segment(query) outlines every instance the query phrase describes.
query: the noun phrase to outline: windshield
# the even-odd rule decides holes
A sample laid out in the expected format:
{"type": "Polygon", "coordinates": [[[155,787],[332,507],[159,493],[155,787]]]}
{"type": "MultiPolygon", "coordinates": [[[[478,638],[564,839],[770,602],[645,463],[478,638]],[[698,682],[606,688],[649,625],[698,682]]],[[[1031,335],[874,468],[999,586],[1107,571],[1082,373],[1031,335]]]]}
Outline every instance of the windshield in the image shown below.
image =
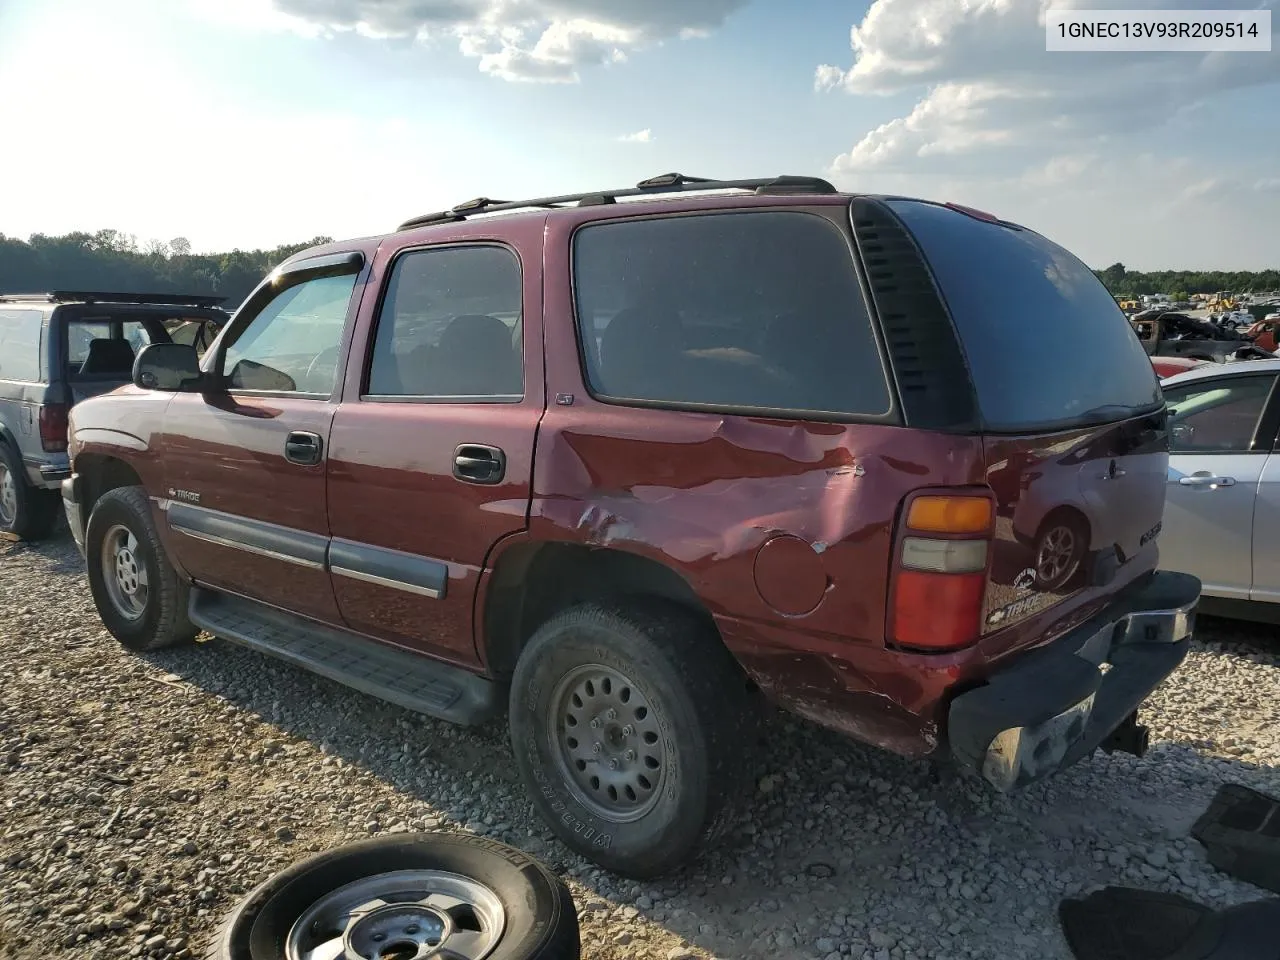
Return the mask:
{"type": "Polygon", "coordinates": [[[1129,322],[1101,281],[1075,256],[1035,232],[982,220],[940,205],[910,200],[887,201],[912,232],[931,268],[950,311],[971,372],[985,428],[994,432],[1041,431],[1123,418],[1161,405],[1159,385],[1149,359],[1129,322]]]}

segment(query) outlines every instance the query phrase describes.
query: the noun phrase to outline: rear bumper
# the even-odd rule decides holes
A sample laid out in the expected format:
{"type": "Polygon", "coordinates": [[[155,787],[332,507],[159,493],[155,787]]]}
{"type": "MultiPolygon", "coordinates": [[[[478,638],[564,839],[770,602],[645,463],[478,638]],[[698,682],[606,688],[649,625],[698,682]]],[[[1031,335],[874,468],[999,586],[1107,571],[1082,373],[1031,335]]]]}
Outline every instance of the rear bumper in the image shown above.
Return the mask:
{"type": "Polygon", "coordinates": [[[57,489],[60,483],[71,475],[68,460],[65,455],[52,454],[45,457],[24,457],[24,466],[26,470],[29,483],[36,488],[52,490],[57,489]]]}
{"type": "Polygon", "coordinates": [[[1181,663],[1189,649],[1201,581],[1190,575],[1163,571],[1121,593],[1102,613],[1052,643],[1033,651],[988,678],[986,683],[953,699],[948,711],[948,737],[952,759],[963,769],[981,777],[1001,792],[1039,780],[1093,753],[1181,663]]]}
{"type": "Polygon", "coordinates": [[[72,474],[61,482],[61,490],[64,508],[70,529],[81,554],[85,555],[85,520],[83,513],[82,481],[78,474],[72,474]]]}

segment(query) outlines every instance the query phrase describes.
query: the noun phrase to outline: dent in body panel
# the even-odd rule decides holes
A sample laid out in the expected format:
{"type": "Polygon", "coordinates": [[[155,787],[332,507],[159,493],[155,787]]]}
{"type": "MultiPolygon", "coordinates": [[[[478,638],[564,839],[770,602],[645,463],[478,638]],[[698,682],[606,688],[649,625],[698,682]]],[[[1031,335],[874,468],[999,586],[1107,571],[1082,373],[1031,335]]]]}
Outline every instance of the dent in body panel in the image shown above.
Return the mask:
{"type": "Polygon", "coordinates": [[[972,438],[929,435],[884,425],[814,423],[635,408],[625,409],[595,403],[577,408],[551,408],[541,425],[532,513],[534,530],[595,546],[624,549],[652,557],[683,574],[713,613],[777,623],[803,620],[806,628],[840,634],[850,643],[884,644],[883,623],[893,525],[901,498],[924,483],[946,485],[981,482],[981,448],[972,438]],[[818,604],[802,617],[784,615],[766,604],[755,586],[755,558],[763,543],[782,534],[807,542],[831,584],[818,604]]]}

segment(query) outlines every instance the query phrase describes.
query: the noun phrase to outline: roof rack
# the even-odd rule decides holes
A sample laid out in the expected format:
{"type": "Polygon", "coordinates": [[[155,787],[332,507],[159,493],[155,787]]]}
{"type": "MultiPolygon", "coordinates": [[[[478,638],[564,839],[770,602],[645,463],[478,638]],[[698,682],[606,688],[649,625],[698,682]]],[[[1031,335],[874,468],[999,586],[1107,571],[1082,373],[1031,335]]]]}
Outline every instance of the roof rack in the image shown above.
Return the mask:
{"type": "Polygon", "coordinates": [[[735,190],[754,191],[757,195],[780,194],[834,194],[838,192],[830,182],[816,177],[784,175],[761,179],[721,180],[669,173],[642,180],[634,187],[515,201],[502,201],[481,197],[459,204],[447,210],[416,217],[399,224],[398,231],[434,224],[463,221],[471,215],[521,209],[558,208],[569,206],[589,206],[614,203],[618,198],[669,193],[711,190],[735,190]]]}
{"type": "Polygon", "coordinates": [[[19,300],[39,300],[56,303],[93,303],[184,306],[202,308],[218,307],[226,301],[226,297],[208,295],[178,294],[118,293],[113,292],[57,290],[48,292],[0,294],[0,300],[8,301],[19,300]]]}

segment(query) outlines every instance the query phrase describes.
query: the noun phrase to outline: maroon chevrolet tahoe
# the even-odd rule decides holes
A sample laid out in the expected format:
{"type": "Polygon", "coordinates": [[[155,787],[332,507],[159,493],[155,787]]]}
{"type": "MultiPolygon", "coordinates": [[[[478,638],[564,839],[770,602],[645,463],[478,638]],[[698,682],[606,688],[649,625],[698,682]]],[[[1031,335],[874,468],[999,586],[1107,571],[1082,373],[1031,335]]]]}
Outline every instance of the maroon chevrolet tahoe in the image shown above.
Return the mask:
{"type": "Polygon", "coordinates": [[[394,234],[311,249],[284,262],[251,296],[203,358],[180,344],[152,344],[137,357],[132,385],[74,408],[71,475],[62,492],[103,622],[127,648],[146,651],[188,641],[204,629],[414,710],[466,724],[507,712],[515,760],[539,811],[572,849],[623,875],[655,876],[685,861],[724,825],[755,745],[753,724],[766,701],[898,754],[942,762],[1008,791],[1102,750],[1145,750],[1137,708],[1187,653],[1199,591],[1195,577],[1155,572],[1166,477],[1166,412],[1150,361],[1114,300],[1081,261],[1033,231],[968,208],[904,198],[845,194],[813,177],[713,182],[671,174],[622,190],[512,202],[478,200],[406,222],[394,234]],[[1057,332],[1070,326],[1091,349],[1061,351],[1057,332]]]}

